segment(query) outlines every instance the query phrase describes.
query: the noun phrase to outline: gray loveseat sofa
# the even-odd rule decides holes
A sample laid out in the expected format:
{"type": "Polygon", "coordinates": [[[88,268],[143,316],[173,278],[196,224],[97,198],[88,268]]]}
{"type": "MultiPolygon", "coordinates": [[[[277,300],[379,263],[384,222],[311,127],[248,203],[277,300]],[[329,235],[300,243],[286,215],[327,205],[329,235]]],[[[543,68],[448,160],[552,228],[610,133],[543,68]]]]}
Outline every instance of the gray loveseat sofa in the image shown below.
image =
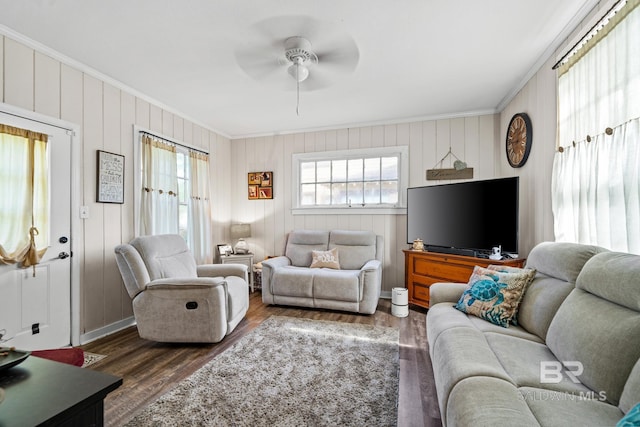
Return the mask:
{"type": "Polygon", "coordinates": [[[457,310],[454,306],[466,286],[462,284],[435,284],[430,288],[431,306],[427,315],[427,333],[442,421],[447,426],[490,426],[507,425],[530,426],[612,426],[640,400],[640,256],[611,252],[598,247],[565,243],[543,243],[533,248],[526,265],[537,270],[536,276],[522,299],[517,318],[518,326],[501,327],[457,310]]]}
{"type": "Polygon", "coordinates": [[[353,231],[335,230],[331,231],[309,230],[293,230],[287,237],[284,255],[266,260],[262,262],[262,299],[264,303],[330,309],[370,314],[375,313],[381,291],[383,244],[383,238],[370,231],[353,231]],[[322,268],[310,268],[312,261],[312,251],[326,251],[334,248],[338,249],[340,269],[322,268]]]}

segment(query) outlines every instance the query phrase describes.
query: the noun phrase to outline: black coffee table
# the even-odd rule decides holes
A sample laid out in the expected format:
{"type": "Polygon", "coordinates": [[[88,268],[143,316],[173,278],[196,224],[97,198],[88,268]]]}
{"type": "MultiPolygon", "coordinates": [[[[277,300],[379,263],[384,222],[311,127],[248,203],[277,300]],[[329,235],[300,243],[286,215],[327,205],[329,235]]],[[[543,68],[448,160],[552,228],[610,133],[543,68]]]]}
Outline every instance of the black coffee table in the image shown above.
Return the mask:
{"type": "Polygon", "coordinates": [[[0,427],[19,426],[56,425],[83,426],[102,426],[104,422],[104,412],[103,399],[122,384],[122,379],[115,376],[87,369],[48,360],[34,356],[30,356],[20,364],[9,369],[0,371],[0,387],[5,390],[5,400],[0,405],[0,427]]]}

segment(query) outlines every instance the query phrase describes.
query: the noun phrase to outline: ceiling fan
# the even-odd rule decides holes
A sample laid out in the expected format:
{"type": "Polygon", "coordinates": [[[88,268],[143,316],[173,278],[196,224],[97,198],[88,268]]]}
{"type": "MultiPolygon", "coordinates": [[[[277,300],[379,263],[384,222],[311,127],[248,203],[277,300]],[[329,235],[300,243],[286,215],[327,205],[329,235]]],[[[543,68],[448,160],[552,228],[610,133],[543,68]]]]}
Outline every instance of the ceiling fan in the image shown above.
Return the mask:
{"type": "Polygon", "coordinates": [[[264,84],[280,90],[296,90],[297,107],[295,111],[299,114],[299,97],[301,91],[312,91],[326,88],[346,77],[354,71],[359,61],[359,50],[352,37],[336,24],[319,21],[307,16],[280,16],[261,21],[251,27],[245,44],[235,51],[237,63],[250,77],[264,84]]]}

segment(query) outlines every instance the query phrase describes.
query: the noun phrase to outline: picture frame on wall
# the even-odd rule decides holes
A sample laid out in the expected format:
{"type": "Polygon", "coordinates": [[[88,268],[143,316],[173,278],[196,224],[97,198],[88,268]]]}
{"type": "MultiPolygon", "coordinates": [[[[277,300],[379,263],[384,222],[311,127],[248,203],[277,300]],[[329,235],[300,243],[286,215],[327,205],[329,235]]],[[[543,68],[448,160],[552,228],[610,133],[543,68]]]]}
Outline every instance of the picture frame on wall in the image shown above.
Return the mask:
{"type": "Polygon", "coordinates": [[[96,201],[100,203],[107,203],[124,204],[124,180],[125,156],[100,150],[97,150],[97,178],[96,201]]]}
{"type": "Polygon", "coordinates": [[[248,199],[250,200],[273,199],[273,171],[264,171],[260,172],[248,172],[248,199]]]}

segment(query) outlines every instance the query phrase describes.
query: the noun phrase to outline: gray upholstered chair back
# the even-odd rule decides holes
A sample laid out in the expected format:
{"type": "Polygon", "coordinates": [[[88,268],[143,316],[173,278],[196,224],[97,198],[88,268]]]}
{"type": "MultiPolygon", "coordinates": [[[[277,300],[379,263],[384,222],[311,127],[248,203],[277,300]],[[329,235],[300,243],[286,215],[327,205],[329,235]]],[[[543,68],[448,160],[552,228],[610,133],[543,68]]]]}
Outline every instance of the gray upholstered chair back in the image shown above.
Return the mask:
{"type": "Polygon", "coordinates": [[[596,246],[591,246],[572,243],[544,242],[534,247],[528,257],[526,267],[536,269],[537,275],[525,294],[517,314],[518,323],[528,331],[535,334],[545,340],[549,326],[560,305],[574,288],[578,275],[587,261],[596,254],[607,250],[596,246]]]}
{"type": "Polygon", "coordinates": [[[193,278],[197,277],[197,266],[194,258],[187,245],[185,240],[179,235],[157,235],[155,236],[141,236],[134,239],[130,243],[140,254],[147,268],[151,280],[166,278],[193,278]]]}
{"type": "Polygon", "coordinates": [[[338,248],[340,265],[342,269],[351,270],[356,270],[362,268],[366,262],[376,259],[382,261],[382,250],[377,247],[382,245],[382,236],[377,236],[373,231],[357,231],[335,230],[330,232],[328,249],[338,248]]]}
{"type": "Polygon", "coordinates": [[[559,360],[581,362],[584,371],[579,375],[579,381],[594,391],[606,393],[606,400],[615,405],[621,404],[627,410],[640,400],[640,372],[636,369],[634,373],[635,377],[629,375],[640,358],[640,346],[638,342],[640,335],[640,256],[625,253],[605,252],[595,255],[585,264],[576,281],[576,287],[565,300],[554,317],[547,335],[547,345],[559,360]],[[626,387],[628,378],[631,385],[626,387]]]}
{"type": "Polygon", "coordinates": [[[285,256],[290,259],[291,265],[299,267],[310,267],[312,260],[312,250],[318,250],[322,251],[327,250],[329,239],[329,232],[317,230],[294,230],[288,234],[285,252],[285,256]]]}

